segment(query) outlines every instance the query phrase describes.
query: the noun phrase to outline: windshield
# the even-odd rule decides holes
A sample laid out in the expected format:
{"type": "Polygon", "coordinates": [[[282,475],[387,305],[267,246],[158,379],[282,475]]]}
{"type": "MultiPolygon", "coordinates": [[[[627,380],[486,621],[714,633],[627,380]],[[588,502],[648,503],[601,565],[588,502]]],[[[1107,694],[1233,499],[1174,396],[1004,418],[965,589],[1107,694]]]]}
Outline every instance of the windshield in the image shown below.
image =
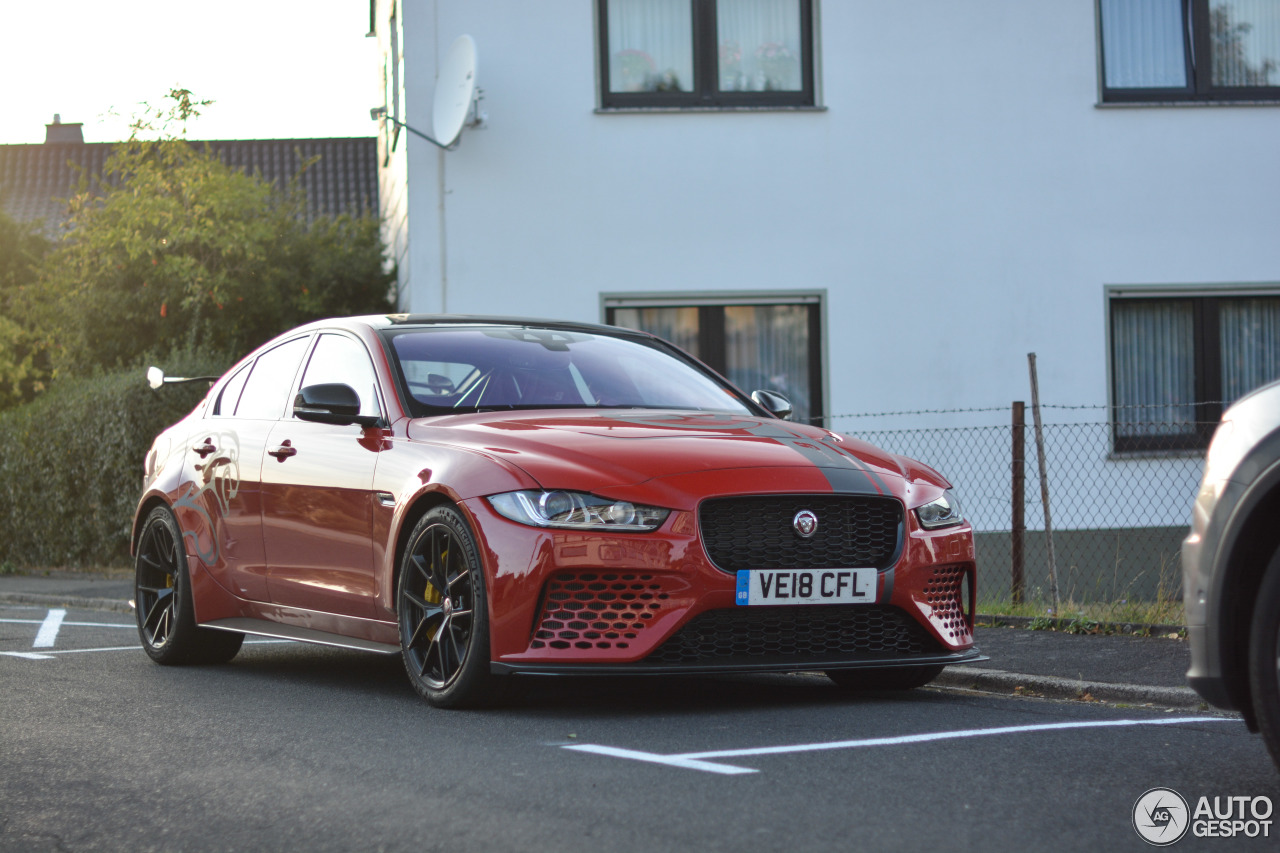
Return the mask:
{"type": "Polygon", "coordinates": [[[643,339],[531,328],[450,328],[393,330],[387,333],[415,417],[448,413],[503,409],[567,408],[643,408],[752,413],[735,392],[657,344],[643,339]]]}

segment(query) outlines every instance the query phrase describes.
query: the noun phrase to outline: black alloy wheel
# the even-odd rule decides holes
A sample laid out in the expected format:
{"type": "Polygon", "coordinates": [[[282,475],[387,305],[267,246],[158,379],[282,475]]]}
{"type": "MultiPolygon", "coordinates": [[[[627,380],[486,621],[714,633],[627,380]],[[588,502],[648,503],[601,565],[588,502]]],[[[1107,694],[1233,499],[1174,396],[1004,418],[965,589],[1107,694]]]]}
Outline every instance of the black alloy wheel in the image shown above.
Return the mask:
{"type": "Polygon", "coordinates": [[[167,506],[155,507],[148,515],[139,537],[135,562],[135,613],[139,634],[144,650],[155,661],[162,664],[207,663],[225,663],[235,656],[243,643],[243,635],[198,627],[195,622],[189,579],[181,534],[172,512],[167,506]]]}
{"type": "Polygon", "coordinates": [[[1280,551],[1276,551],[1270,562],[1257,596],[1251,626],[1249,657],[1249,677],[1255,715],[1264,740],[1275,764],[1280,770],[1280,551]]]}
{"type": "Polygon", "coordinates": [[[444,708],[475,707],[494,698],[493,677],[489,672],[489,645],[487,607],[483,570],[474,538],[464,517],[453,507],[443,506],[430,510],[413,529],[401,564],[397,595],[397,607],[402,655],[409,678],[418,693],[434,706],[444,708]]]}
{"type": "Polygon", "coordinates": [[[829,670],[825,672],[828,678],[841,688],[859,690],[908,690],[924,686],[936,678],[945,669],[943,665],[925,666],[829,670]]]}

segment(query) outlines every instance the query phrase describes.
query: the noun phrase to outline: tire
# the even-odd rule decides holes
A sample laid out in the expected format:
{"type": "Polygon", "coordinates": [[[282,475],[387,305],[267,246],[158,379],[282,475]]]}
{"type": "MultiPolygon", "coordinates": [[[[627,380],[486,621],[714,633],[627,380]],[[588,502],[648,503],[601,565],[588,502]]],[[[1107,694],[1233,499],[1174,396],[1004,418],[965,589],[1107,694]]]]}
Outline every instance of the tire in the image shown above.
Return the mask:
{"type": "Polygon", "coordinates": [[[1270,562],[1257,596],[1251,625],[1249,649],[1249,677],[1255,715],[1263,738],[1275,764],[1280,770],[1280,550],[1270,562]]]}
{"type": "Polygon", "coordinates": [[[921,687],[929,683],[941,673],[945,666],[930,666],[831,670],[825,672],[828,678],[841,688],[857,690],[908,690],[921,687]]]}
{"type": "Polygon", "coordinates": [[[499,697],[490,670],[490,644],[484,574],[475,539],[462,515],[454,507],[442,506],[432,509],[414,526],[401,564],[396,599],[402,657],[409,679],[417,693],[437,708],[465,708],[487,705],[499,697]]]}
{"type": "Polygon", "coordinates": [[[163,665],[176,665],[194,663],[225,663],[238,654],[244,635],[197,627],[195,621],[189,574],[180,531],[172,512],[167,506],[152,509],[145,521],[139,539],[135,564],[135,614],[142,647],[151,659],[163,665]]]}

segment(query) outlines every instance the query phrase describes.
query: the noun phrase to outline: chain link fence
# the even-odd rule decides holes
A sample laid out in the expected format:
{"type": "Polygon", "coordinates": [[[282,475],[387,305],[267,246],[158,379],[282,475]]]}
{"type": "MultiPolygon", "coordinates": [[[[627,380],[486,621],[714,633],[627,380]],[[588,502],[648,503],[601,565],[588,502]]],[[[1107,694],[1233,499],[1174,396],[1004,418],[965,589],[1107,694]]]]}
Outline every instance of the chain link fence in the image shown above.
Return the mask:
{"type": "Polygon", "coordinates": [[[1107,624],[1178,626],[1184,624],[1180,551],[1203,468],[1203,451],[1185,448],[1211,433],[1213,425],[1136,423],[1131,416],[1117,423],[1108,419],[1109,408],[1044,406],[1043,441],[1051,534],[1046,529],[1036,437],[1028,406],[1023,427],[1017,427],[1015,408],[836,416],[831,427],[895,453],[912,457],[937,469],[953,483],[976,536],[979,613],[1063,620],[1083,631],[1107,624]],[[1135,431],[1145,437],[1141,451],[1116,451],[1135,431]],[[920,426],[942,414],[974,425],[920,426]],[[1021,465],[1013,462],[1021,448],[1021,465]]]}

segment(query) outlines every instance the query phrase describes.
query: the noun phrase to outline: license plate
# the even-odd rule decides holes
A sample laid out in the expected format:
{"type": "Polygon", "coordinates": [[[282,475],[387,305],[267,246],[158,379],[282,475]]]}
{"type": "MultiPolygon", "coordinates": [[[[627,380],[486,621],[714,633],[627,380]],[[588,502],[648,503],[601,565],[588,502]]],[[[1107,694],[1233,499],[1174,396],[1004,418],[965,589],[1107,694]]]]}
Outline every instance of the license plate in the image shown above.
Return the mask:
{"type": "Polygon", "coordinates": [[[875,601],[877,575],[876,569],[819,569],[815,570],[742,570],[737,572],[736,603],[740,605],[781,605],[870,603],[875,601]]]}

